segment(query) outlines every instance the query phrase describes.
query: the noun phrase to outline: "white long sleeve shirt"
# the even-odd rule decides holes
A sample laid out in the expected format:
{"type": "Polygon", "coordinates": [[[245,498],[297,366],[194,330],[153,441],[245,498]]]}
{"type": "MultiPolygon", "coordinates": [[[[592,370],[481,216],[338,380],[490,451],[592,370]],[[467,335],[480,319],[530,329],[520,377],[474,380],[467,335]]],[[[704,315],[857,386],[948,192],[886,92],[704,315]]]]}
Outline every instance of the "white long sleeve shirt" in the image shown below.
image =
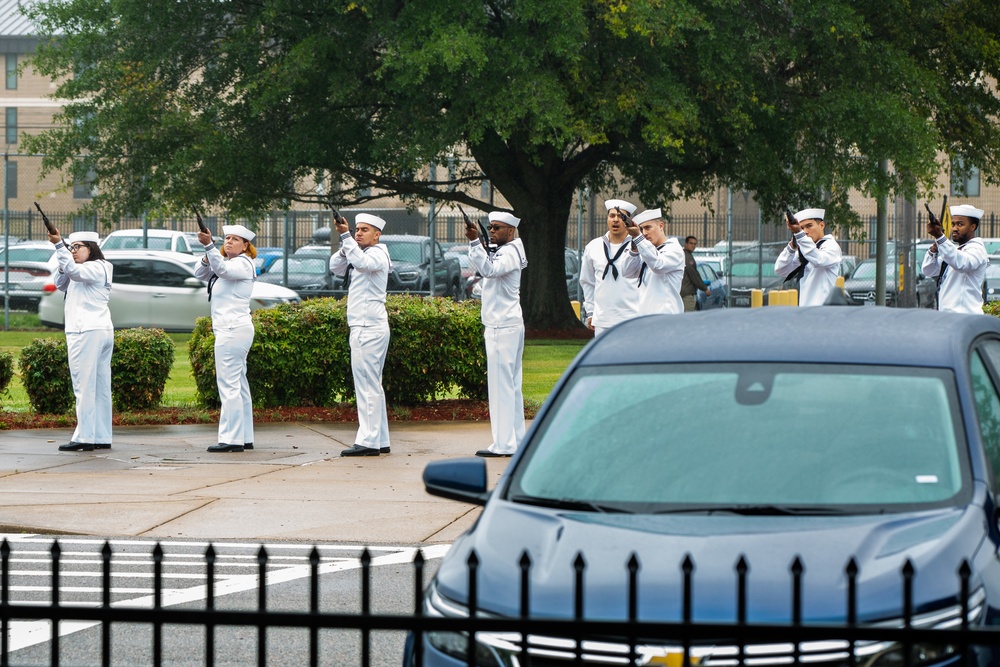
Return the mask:
{"type": "Polygon", "coordinates": [[[205,247],[208,264],[203,261],[199,262],[196,269],[196,277],[203,280],[210,280],[213,274],[218,277],[212,286],[210,304],[213,327],[230,328],[252,324],[249,305],[256,273],[253,261],[248,255],[244,254],[228,259],[218,252],[213,244],[205,247]]]}
{"type": "Polygon", "coordinates": [[[59,268],[55,278],[56,288],[66,293],[64,312],[64,330],[69,333],[98,330],[113,330],[113,325],[108,304],[111,294],[113,274],[113,266],[105,260],[93,260],[77,264],[63,241],[56,245],[56,256],[59,268]]]}
{"type": "Polygon", "coordinates": [[[593,327],[607,328],[633,318],[639,314],[639,293],[636,281],[623,276],[631,238],[627,237],[622,244],[611,243],[607,234],[588,243],[583,253],[580,275],[580,282],[584,296],[584,306],[593,327]],[[609,264],[608,255],[613,259],[622,250],[618,260],[609,264]]]}
{"type": "Polygon", "coordinates": [[[483,278],[481,320],[485,327],[502,327],[523,326],[523,320],[519,294],[521,272],[528,265],[522,241],[518,237],[511,242],[501,245],[491,258],[478,240],[470,241],[469,259],[483,278]]]}
{"type": "Polygon", "coordinates": [[[640,235],[635,239],[636,253],[630,250],[624,273],[627,278],[636,279],[639,293],[639,314],[643,315],[664,313],[669,314],[684,313],[683,301],[680,295],[680,290],[685,268],[685,256],[683,248],[675,238],[668,238],[665,243],[658,247],[640,235]]]}
{"type": "Polygon", "coordinates": [[[977,314],[982,314],[983,300],[982,288],[988,264],[988,254],[982,239],[975,237],[961,246],[957,246],[946,237],[942,236],[936,240],[937,252],[928,251],[925,255],[921,268],[924,275],[930,277],[936,277],[941,274],[943,263],[947,264],[940,282],[938,294],[938,310],[942,311],[977,314]]]}
{"type": "Polygon", "coordinates": [[[348,287],[347,316],[349,327],[377,326],[388,326],[388,318],[385,304],[388,278],[391,270],[391,263],[388,252],[383,245],[377,244],[362,249],[348,231],[341,234],[340,250],[330,257],[329,270],[336,275],[345,276],[351,266],[350,282],[348,287]]]}
{"type": "MultiPolygon", "coordinates": [[[[823,246],[818,246],[803,230],[794,235],[796,244],[808,263],[799,284],[799,306],[816,306],[823,305],[834,288],[842,259],[842,250],[832,235],[826,234],[821,240],[823,246]]],[[[799,267],[801,260],[797,251],[791,248],[790,244],[784,248],[775,262],[775,271],[777,275],[787,277],[799,267]]]]}

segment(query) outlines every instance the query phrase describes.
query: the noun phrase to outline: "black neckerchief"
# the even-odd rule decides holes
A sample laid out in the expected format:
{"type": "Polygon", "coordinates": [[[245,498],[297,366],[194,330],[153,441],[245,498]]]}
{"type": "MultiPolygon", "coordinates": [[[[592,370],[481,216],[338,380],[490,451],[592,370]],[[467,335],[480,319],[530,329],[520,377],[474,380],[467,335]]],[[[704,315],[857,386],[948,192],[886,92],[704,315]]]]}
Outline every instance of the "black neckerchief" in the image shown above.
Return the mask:
{"type": "MultiPolygon", "coordinates": [[[[798,243],[796,249],[800,260],[800,264],[786,279],[787,281],[798,280],[802,278],[808,261],[804,256],[798,243]]],[[[822,238],[815,244],[818,249],[826,240],[825,238],[822,238]]]]}
{"type": "Polygon", "coordinates": [[[623,241],[613,259],[610,254],[610,242],[609,238],[605,236],[602,240],[604,241],[603,246],[604,252],[608,263],[606,266],[601,279],[606,279],[609,269],[611,272],[614,280],[617,280],[619,273],[614,263],[619,259],[630,242],[630,240],[623,241]]]}
{"type": "MultiPolygon", "coordinates": [[[[648,265],[644,262],[643,263],[640,272],[638,282],[638,286],[642,287],[641,286],[643,282],[644,275],[647,269],[648,269],[648,265]]],[[[656,247],[657,251],[661,250],[666,244],[666,243],[656,247]]]]}

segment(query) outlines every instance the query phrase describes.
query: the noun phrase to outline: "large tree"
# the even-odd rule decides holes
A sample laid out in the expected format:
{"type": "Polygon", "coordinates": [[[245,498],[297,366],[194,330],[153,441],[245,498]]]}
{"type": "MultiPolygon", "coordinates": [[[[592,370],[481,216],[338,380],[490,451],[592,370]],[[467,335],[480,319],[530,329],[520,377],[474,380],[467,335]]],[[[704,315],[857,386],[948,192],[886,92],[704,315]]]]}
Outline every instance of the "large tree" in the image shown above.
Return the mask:
{"type": "Polygon", "coordinates": [[[201,203],[253,214],[288,200],[317,201],[317,193],[300,185],[320,173],[341,185],[322,196],[338,205],[362,203],[370,187],[422,201],[430,196],[485,210],[489,205],[467,194],[483,173],[523,219],[520,229],[533,268],[525,273],[522,294],[528,327],[570,326],[574,321],[563,291],[563,250],[573,193],[581,184],[612,194],[630,191],[648,206],[709,192],[720,183],[755,191],[765,207],[823,202],[845,215],[848,190],[912,195],[915,187],[929,186],[940,171],[939,150],[977,167],[991,181],[1000,176],[997,81],[1000,18],[989,0],[538,0],[58,0],[28,10],[44,35],[54,36],[39,48],[33,66],[61,81],[55,96],[68,100],[57,127],[34,138],[28,146],[49,155],[45,164],[96,178],[96,205],[112,215],[201,203]],[[471,155],[476,162],[458,160],[450,178],[428,179],[426,165],[471,155]],[[895,165],[890,176],[878,169],[883,158],[895,165]]]}

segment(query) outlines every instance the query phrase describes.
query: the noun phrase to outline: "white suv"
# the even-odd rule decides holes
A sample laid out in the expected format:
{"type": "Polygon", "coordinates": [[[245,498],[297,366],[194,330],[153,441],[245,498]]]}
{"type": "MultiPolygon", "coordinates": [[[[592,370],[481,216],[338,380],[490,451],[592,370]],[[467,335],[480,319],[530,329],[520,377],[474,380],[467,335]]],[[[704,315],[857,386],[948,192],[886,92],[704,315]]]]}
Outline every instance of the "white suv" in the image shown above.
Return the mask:
{"type": "Polygon", "coordinates": [[[113,250],[166,250],[188,254],[192,254],[203,249],[196,242],[192,244],[192,235],[188,232],[160,229],[146,229],[144,234],[143,228],[112,231],[100,244],[102,251],[113,250]]]}

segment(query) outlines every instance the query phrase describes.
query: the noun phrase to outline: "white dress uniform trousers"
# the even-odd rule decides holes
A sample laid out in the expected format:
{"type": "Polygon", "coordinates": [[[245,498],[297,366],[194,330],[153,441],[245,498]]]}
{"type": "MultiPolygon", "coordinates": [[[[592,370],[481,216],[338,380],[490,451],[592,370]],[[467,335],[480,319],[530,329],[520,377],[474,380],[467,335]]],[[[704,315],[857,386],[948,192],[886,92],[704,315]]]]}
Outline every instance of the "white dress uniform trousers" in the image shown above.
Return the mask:
{"type": "Polygon", "coordinates": [[[619,323],[635,317],[639,311],[639,293],[636,280],[627,279],[623,273],[627,260],[625,256],[631,244],[631,238],[620,244],[611,243],[609,235],[605,234],[588,243],[583,254],[580,275],[580,282],[584,296],[584,307],[592,325],[595,329],[595,335],[599,335],[609,328],[619,323]]]}
{"type": "Polygon", "coordinates": [[[636,280],[639,295],[639,314],[680,314],[684,312],[684,304],[680,294],[681,285],[685,268],[685,251],[676,239],[670,237],[658,248],[641,235],[635,238],[636,252],[630,250],[624,273],[627,278],[636,280]]]}
{"type": "MultiPolygon", "coordinates": [[[[824,304],[835,286],[842,259],[842,250],[831,234],[827,234],[820,240],[823,245],[819,246],[803,230],[793,236],[803,257],[808,261],[799,284],[798,306],[818,306],[824,304]]],[[[801,262],[798,251],[792,249],[790,244],[785,246],[775,262],[775,271],[778,276],[787,277],[799,267],[801,262]]]]}
{"type": "Polygon", "coordinates": [[[469,260],[483,277],[481,317],[483,323],[487,361],[488,396],[493,443],[487,449],[496,454],[508,455],[515,453],[525,434],[524,405],[522,387],[522,364],[524,344],[524,326],[519,297],[521,274],[527,263],[523,246],[519,238],[503,245],[490,257],[479,241],[470,241],[469,260]]]}
{"type": "Polygon", "coordinates": [[[936,277],[942,273],[938,295],[938,310],[942,311],[975,314],[983,314],[983,284],[989,260],[985,246],[981,238],[975,237],[961,246],[956,246],[948,237],[942,236],[937,241],[937,253],[927,252],[922,263],[922,271],[925,276],[936,277]]]}
{"type": "Polygon", "coordinates": [[[362,249],[349,233],[341,234],[341,249],[330,258],[330,272],[343,276],[351,271],[347,303],[347,317],[350,331],[351,362],[357,402],[359,426],[354,445],[372,449],[390,448],[386,401],[382,381],[382,376],[390,338],[387,313],[385,307],[386,292],[391,263],[388,253],[384,246],[377,244],[362,249]]]}
{"type": "Polygon", "coordinates": [[[59,268],[55,281],[57,288],[66,293],[64,316],[69,365],[76,404],[77,425],[71,440],[79,443],[112,444],[111,360],[114,343],[114,333],[108,305],[112,286],[113,266],[105,260],[92,260],[77,264],[63,242],[56,245],[56,256],[59,268]]]}
{"type": "Polygon", "coordinates": [[[252,345],[255,333],[250,314],[249,304],[256,272],[253,261],[245,253],[228,260],[212,246],[206,246],[207,265],[199,261],[195,276],[208,281],[213,274],[218,277],[212,287],[210,304],[215,343],[214,347],[217,383],[221,406],[217,443],[232,445],[244,445],[254,442],[252,398],[247,377],[247,356],[252,345]]]}

